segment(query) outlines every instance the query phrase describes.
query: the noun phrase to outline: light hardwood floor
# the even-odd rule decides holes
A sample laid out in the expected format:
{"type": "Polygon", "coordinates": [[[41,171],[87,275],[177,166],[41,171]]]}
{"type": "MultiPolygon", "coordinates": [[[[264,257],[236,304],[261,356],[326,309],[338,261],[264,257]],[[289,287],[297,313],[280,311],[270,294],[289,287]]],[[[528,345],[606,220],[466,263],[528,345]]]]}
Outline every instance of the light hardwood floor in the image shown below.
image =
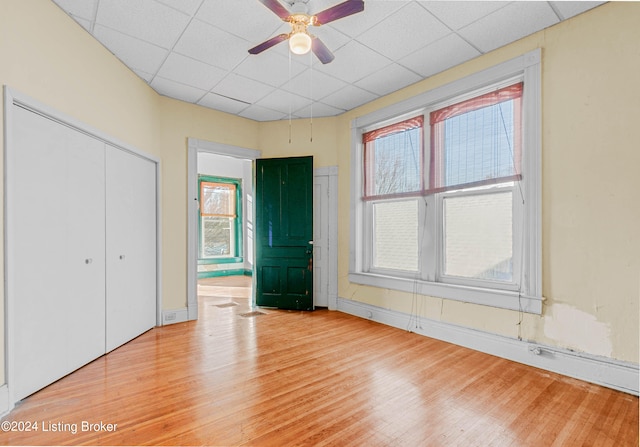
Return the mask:
{"type": "Polygon", "coordinates": [[[0,432],[0,445],[160,445],[285,446],[289,445],[382,446],[638,446],[638,398],[337,312],[296,312],[262,309],[262,315],[244,317],[239,315],[250,311],[250,279],[241,277],[202,281],[199,286],[200,320],[152,330],[22,401],[4,421],[36,423],[36,432],[0,432]],[[113,431],[83,431],[82,422],[116,424],[113,431]]]}

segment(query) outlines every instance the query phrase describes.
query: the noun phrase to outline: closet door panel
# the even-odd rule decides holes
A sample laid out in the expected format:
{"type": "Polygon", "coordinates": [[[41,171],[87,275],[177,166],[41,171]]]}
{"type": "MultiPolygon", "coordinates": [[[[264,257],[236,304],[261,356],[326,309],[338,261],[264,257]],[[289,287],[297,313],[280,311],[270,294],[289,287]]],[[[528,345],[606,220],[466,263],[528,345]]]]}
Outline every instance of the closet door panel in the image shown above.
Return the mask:
{"type": "Polygon", "coordinates": [[[14,106],[12,155],[8,159],[8,181],[11,186],[8,196],[7,228],[10,232],[8,244],[8,291],[13,295],[12,332],[14,339],[14,381],[11,385],[16,401],[23,398],[103,354],[105,337],[105,275],[104,146],[102,142],[25,109],[14,106]]]}
{"type": "Polygon", "coordinates": [[[107,246],[107,253],[106,348],[107,353],[155,326],[156,318],[156,168],[154,162],[112,147],[107,146],[106,158],[107,246]]]}

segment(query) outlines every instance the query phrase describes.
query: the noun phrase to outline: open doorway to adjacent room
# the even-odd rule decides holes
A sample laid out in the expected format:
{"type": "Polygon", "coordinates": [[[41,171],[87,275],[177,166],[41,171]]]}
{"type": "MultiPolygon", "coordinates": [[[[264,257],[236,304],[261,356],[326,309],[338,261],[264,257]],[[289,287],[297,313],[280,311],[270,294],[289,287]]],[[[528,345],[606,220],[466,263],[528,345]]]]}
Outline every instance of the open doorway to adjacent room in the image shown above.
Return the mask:
{"type": "MultiPolygon", "coordinates": [[[[204,281],[219,283],[215,278],[236,277],[237,281],[251,284],[250,295],[255,288],[250,281],[254,276],[254,161],[262,156],[260,151],[195,139],[188,139],[188,223],[187,286],[187,300],[188,320],[198,319],[198,295],[208,287],[214,287],[204,281]],[[210,197],[211,207],[203,206],[203,194],[210,197]],[[210,233],[201,238],[203,231],[210,233]],[[203,286],[199,292],[199,280],[203,286]]],[[[337,167],[314,168],[314,219],[314,251],[313,255],[314,295],[314,306],[337,310],[337,167]]]]}

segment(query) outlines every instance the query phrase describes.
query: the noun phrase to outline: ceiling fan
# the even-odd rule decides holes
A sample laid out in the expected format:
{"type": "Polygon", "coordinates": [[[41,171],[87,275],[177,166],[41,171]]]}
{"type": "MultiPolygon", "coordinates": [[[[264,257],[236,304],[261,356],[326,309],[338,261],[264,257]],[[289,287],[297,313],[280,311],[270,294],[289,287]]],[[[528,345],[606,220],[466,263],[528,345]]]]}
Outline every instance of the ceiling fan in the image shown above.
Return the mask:
{"type": "Polygon", "coordinates": [[[307,0],[294,0],[290,2],[292,13],[277,0],[258,0],[287,23],[291,23],[292,31],[287,34],[280,34],[248,50],[250,54],[258,54],[288,39],[291,52],[298,54],[304,54],[311,50],[324,65],[334,60],[334,55],[321,40],[308,32],[308,26],[320,26],[364,10],[364,0],[348,0],[313,15],[307,14],[307,0]]]}

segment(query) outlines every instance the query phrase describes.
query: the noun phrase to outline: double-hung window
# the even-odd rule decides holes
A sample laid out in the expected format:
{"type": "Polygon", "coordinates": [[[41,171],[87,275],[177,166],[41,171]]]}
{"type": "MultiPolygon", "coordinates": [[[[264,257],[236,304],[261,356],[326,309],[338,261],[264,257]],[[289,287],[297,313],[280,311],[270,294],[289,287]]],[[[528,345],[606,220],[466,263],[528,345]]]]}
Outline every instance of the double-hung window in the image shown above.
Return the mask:
{"type": "Polygon", "coordinates": [[[352,282],[464,301],[537,313],[541,310],[540,282],[539,187],[539,60],[530,54],[522,57],[517,64],[505,62],[493,80],[485,73],[456,82],[386,110],[355,120],[353,128],[352,211],[350,278],[352,282]]]}
{"type": "Polygon", "coordinates": [[[200,192],[200,248],[199,259],[203,260],[218,261],[230,260],[241,256],[240,251],[240,231],[241,225],[240,212],[241,208],[240,193],[240,180],[204,176],[200,176],[199,180],[200,192]]]}

